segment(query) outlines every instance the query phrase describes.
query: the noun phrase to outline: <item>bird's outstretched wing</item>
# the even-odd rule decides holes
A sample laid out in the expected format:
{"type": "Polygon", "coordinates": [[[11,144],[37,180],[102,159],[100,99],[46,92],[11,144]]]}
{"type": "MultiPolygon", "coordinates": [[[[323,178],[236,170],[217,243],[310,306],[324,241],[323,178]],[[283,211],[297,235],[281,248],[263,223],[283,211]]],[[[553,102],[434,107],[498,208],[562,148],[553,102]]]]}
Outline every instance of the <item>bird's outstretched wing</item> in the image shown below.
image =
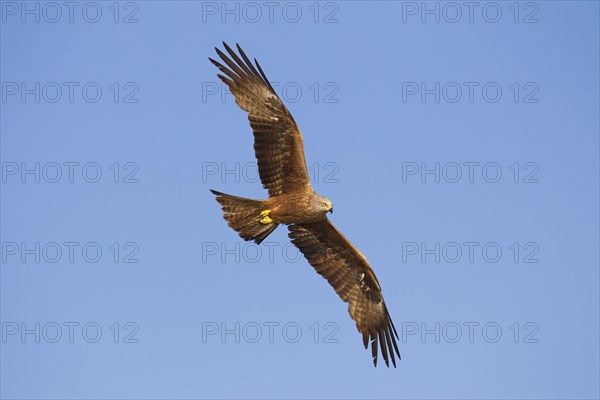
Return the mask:
{"type": "Polygon", "coordinates": [[[225,75],[218,74],[219,78],[227,85],[234,96],[239,107],[248,112],[248,118],[254,134],[254,147],[258,165],[259,174],[263,185],[268,191],[270,196],[276,196],[285,193],[298,190],[305,190],[310,184],[304,153],[304,149],[302,136],[292,116],[274,90],[260,66],[256,60],[254,66],[238,44],[239,55],[234,52],[227,44],[223,43],[229,57],[217,48],[215,50],[226,66],[210,58],[211,62],[221,70],[225,75]]]}
{"type": "Polygon", "coordinates": [[[400,357],[396,340],[398,336],[385,304],[380,286],[374,273],[367,260],[335,227],[328,219],[319,223],[289,225],[289,237],[319,274],[325,278],[335,290],[342,300],[349,303],[348,310],[358,329],[362,333],[364,346],[368,349],[368,343],[371,342],[373,363],[377,366],[378,346],[385,362],[389,366],[388,353],[395,368],[396,364],[394,352],[400,357]]]}

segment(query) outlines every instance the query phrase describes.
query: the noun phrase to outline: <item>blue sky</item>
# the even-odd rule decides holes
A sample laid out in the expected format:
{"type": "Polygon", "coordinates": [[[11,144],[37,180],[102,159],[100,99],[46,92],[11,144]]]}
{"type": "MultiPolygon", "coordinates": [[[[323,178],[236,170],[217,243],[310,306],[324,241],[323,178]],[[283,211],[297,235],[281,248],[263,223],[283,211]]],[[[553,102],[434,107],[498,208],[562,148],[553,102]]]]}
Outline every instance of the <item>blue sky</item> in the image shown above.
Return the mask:
{"type": "Polygon", "coordinates": [[[596,1],[438,3],[434,2],[217,2],[167,1],[46,3],[1,1],[1,135],[1,398],[599,398],[599,161],[599,9],[596,1]],[[371,261],[399,334],[402,359],[397,368],[373,367],[345,305],[294,249],[282,226],[259,247],[243,242],[225,223],[209,188],[241,196],[265,198],[266,192],[257,181],[251,132],[245,116],[220,84],[208,59],[222,41],[241,44],[249,56],[256,57],[299,124],[315,189],[333,201],[336,213],[330,218],[371,261]]]}

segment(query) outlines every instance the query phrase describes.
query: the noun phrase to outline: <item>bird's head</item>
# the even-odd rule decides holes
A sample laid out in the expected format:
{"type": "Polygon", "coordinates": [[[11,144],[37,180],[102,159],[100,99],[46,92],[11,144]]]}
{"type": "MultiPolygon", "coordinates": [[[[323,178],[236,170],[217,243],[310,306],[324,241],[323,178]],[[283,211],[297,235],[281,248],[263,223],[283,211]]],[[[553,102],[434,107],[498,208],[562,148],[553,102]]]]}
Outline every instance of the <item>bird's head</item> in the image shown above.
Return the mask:
{"type": "Polygon", "coordinates": [[[328,212],[333,213],[333,205],[331,201],[325,197],[320,195],[316,194],[313,201],[313,204],[317,210],[324,212],[322,213],[324,214],[328,212]]]}

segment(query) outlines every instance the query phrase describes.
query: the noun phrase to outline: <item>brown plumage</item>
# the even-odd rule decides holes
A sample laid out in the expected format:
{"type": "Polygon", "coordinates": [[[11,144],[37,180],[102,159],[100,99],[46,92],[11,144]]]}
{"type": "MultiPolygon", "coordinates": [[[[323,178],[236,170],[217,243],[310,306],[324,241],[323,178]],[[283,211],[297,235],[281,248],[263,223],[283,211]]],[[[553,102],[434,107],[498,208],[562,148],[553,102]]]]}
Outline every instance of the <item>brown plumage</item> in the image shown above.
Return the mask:
{"type": "Polygon", "coordinates": [[[377,365],[378,347],[388,367],[390,357],[396,367],[395,354],[400,358],[396,340],[398,336],[386,307],[379,283],[367,260],[334,226],[325,214],[334,210],[330,200],[315,193],[311,185],[305,160],[302,136],[293,118],[273,88],[256,59],[254,65],[237,44],[239,55],[224,42],[228,56],[217,48],[216,51],[226,66],[215,60],[208,58],[224,74],[218,74],[219,78],[227,84],[240,108],[248,112],[248,118],[254,134],[254,146],[261,182],[269,194],[268,200],[257,200],[238,197],[211,190],[222,207],[225,221],[245,240],[253,240],[259,244],[280,224],[288,225],[289,237],[319,274],[325,278],[344,302],[349,304],[348,311],[362,335],[365,348],[371,343],[373,363],[377,365]]]}

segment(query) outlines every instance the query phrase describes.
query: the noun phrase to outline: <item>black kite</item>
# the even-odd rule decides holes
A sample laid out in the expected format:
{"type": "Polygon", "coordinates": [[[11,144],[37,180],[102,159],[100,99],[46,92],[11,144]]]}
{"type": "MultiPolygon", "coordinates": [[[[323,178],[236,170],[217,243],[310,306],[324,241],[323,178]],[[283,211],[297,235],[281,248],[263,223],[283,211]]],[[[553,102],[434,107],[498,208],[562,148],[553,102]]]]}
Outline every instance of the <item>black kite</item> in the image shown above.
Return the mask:
{"type": "Polygon", "coordinates": [[[227,66],[208,58],[224,75],[218,74],[219,78],[228,86],[240,108],[246,111],[254,134],[254,147],[261,181],[269,194],[268,200],[257,200],[238,197],[211,190],[224,211],[224,220],[245,240],[254,240],[258,245],[280,224],[288,225],[289,237],[319,274],[325,278],[344,302],[349,302],[349,313],[362,335],[365,348],[371,343],[373,361],[376,366],[379,346],[385,362],[389,367],[388,354],[396,367],[395,353],[400,357],[396,340],[398,336],[385,304],[379,283],[366,258],[334,227],[325,214],[334,210],[330,200],[315,193],[310,182],[304,155],[302,134],[292,116],[276,93],[256,60],[254,66],[238,44],[239,56],[227,44],[223,43],[229,57],[216,47],[216,52],[227,66]]]}

